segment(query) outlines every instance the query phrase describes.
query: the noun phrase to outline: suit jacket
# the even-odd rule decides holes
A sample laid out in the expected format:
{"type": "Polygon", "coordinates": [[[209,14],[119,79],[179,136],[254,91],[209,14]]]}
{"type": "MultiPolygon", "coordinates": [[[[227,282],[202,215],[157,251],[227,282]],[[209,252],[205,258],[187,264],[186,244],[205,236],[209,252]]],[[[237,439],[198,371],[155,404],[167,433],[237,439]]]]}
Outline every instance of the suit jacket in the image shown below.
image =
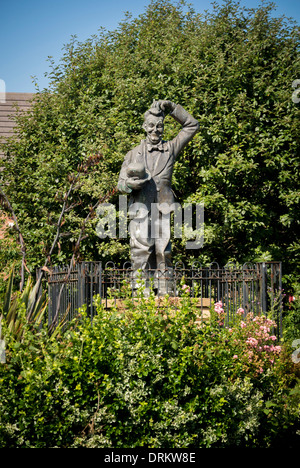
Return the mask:
{"type": "Polygon", "coordinates": [[[131,197],[129,203],[129,214],[132,217],[144,217],[151,209],[151,203],[157,203],[158,210],[164,213],[169,213],[174,210],[174,196],[171,188],[171,184],[174,165],[176,158],[181,151],[194,136],[199,129],[199,122],[178,104],[170,114],[174,119],[182,125],[182,129],[174,139],[169,141],[163,141],[161,151],[157,150],[152,150],[160,154],[155,154],[155,162],[154,166],[150,171],[147,163],[148,157],[147,140],[142,140],[141,144],[129,151],[124,160],[119,177],[118,188],[122,193],[131,193],[131,197]],[[149,179],[140,190],[133,190],[128,187],[126,183],[127,177],[127,167],[133,163],[143,163],[149,176],[149,179]],[[140,207],[138,214],[137,207],[140,207]],[[130,211],[131,206],[134,210],[130,211]],[[136,204],[134,208],[132,204],[136,204]]]}

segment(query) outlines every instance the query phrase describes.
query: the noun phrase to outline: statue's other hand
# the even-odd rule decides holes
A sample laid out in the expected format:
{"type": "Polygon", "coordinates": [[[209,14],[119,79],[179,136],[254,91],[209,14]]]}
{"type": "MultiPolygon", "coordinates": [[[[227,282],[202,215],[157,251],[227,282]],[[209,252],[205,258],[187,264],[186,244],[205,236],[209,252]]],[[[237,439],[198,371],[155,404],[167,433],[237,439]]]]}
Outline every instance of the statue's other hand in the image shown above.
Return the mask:
{"type": "Polygon", "coordinates": [[[140,190],[143,186],[148,180],[149,179],[139,179],[135,177],[131,177],[133,178],[128,178],[126,181],[126,185],[133,190],[140,190]]]}

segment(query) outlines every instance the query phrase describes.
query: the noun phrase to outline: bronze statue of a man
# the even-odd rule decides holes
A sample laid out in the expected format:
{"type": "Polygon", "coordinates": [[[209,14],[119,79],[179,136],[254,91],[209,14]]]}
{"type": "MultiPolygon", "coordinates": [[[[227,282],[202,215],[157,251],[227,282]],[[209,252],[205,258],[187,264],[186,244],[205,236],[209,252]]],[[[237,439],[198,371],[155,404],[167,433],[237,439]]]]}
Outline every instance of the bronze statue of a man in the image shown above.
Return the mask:
{"type": "Polygon", "coordinates": [[[181,151],[199,130],[199,123],[181,106],[167,100],[153,101],[152,107],[144,115],[144,122],[143,127],[147,135],[146,139],[141,141],[141,144],[129,151],[124,160],[119,177],[118,188],[122,193],[126,193],[131,195],[129,203],[129,215],[132,219],[130,225],[130,236],[131,258],[133,269],[133,276],[136,280],[139,270],[154,272],[154,279],[158,280],[159,295],[167,294],[167,281],[163,281],[165,277],[164,272],[172,269],[171,256],[170,229],[169,217],[174,208],[174,197],[171,187],[172,174],[176,158],[181,151]],[[173,118],[183,126],[176,137],[169,141],[162,140],[164,128],[164,119],[167,111],[173,118]]]}

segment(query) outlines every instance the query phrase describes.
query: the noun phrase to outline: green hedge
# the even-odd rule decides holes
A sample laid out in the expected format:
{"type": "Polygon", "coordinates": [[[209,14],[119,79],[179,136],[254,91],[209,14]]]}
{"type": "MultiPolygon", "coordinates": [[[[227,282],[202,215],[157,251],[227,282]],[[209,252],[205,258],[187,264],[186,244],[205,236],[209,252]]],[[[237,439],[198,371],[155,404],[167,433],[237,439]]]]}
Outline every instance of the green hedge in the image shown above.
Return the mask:
{"type": "Polygon", "coordinates": [[[222,326],[223,309],[221,304],[217,304],[210,323],[195,327],[195,308],[189,297],[183,297],[180,308],[175,311],[166,298],[161,308],[157,309],[154,298],[147,300],[141,299],[135,305],[128,301],[126,313],[119,314],[116,310],[105,311],[96,298],[98,315],[91,322],[84,310],[65,332],[58,336],[49,337],[46,329],[36,329],[25,324],[22,342],[15,341],[3,323],[6,345],[6,364],[0,365],[0,448],[105,447],[159,447],[175,448],[218,447],[296,447],[299,430],[299,381],[289,354],[286,358],[283,346],[279,347],[272,335],[272,324],[264,317],[255,319],[250,315],[245,318],[240,310],[234,325],[222,326]]]}

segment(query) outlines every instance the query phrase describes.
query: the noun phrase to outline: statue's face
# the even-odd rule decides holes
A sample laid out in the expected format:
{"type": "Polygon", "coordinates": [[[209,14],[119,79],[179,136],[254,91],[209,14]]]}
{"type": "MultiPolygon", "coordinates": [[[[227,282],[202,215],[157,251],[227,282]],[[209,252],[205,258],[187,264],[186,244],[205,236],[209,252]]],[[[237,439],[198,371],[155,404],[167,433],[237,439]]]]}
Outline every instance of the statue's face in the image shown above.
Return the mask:
{"type": "Polygon", "coordinates": [[[143,127],[147,134],[147,138],[150,143],[154,144],[158,144],[162,139],[162,137],[164,129],[164,122],[162,117],[160,116],[158,117],[153,115],[149,115],[145,120],[143,127]]]}

